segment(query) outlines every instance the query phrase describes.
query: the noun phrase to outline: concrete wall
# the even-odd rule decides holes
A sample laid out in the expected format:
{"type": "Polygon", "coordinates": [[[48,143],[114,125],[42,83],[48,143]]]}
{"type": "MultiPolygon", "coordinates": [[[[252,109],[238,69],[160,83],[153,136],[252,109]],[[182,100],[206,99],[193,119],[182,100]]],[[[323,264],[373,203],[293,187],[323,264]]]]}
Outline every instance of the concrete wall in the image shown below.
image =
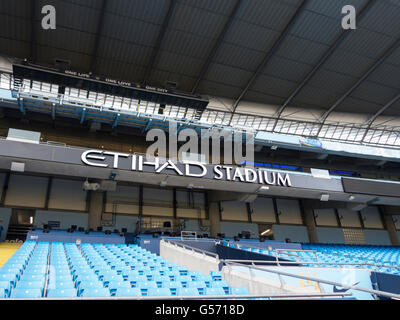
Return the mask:
{"type": "Polygon", "coordinates": [[[205,275],[209,275],[210,271],[219,271],[219,259],[198,253],[191,250],[185,249],[166,242],[162,240],[160,242],[160,255],[161,257],[179,265],[187,267],[188,270],[195,271],[201,271],[205,275]]]}
{"type": "Polygon", "coordinates": [[[60,229],[68,229],[72,225],[76,225],[79,227],[88,228],[88,214],[84,212],[59,211],[44,210],[36,210],[34,221],[34,226],[41,227],[42,222],[46,223],[49,221],[60,221],[60,229]]]}

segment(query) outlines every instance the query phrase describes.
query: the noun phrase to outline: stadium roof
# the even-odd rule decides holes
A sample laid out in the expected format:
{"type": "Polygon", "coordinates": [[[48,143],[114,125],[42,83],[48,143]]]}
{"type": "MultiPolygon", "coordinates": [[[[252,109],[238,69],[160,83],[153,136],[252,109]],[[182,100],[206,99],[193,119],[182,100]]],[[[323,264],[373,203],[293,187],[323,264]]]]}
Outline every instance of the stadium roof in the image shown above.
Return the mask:
{"type": "Polygon", "coordinates": [[[10,0],[0,2],[0,53],[12,57],[25,58],[36,63],[54,65],[55,59],[69,60],[71,69],[156,86],[164,87],[167,82],[176,82],[178,90],[214,96],[231,98],[233,102],[230,107],[233,111],[241,101],[251,101],[276,106],[276,115],[280,116],[287,106],[322,110],[322,121],[333,111],[367,113],[372,120],[378,115],[400,116],[400,2],[396,0],[338,0],[332,1],[310,0],[137,0],[10,0]],[[41,7],[53,4],[57,11],[57,30],[45,30],[41,28],[41,7]],[[345,30],[341,28],[342,6],[353,4],[357,10],[357,30],[345,30]]]}

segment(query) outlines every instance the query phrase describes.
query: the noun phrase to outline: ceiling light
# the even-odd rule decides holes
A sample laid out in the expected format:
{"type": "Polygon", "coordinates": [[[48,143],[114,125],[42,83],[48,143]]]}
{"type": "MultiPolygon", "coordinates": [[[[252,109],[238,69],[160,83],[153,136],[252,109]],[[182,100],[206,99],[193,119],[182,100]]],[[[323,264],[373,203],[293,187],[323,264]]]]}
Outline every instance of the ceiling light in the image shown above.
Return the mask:
{"type": "Polygon", "coordinates": [[[261,233],[261,236],[263,236],[271,231],[271,229],[268,229],[264,231],[261,233]]]}
{"type": "Polygon", "coordinates": [[[355,199],[355,196],[354,195],[350,195],[349,198],[350,202],[351,201],[355,199]]]}

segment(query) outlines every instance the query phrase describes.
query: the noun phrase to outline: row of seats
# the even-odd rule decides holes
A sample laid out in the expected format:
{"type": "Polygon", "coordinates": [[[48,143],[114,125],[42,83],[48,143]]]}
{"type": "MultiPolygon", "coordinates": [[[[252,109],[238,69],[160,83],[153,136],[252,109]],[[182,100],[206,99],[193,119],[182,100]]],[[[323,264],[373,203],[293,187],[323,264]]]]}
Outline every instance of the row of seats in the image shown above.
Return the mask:
{"type": "Polygon", "coordinates": [[[279,252],[274,250],[267,250],[260,248],[248,247],[223,240],[222,244],[231,247],[279,258],[288,261],[300,263],[304,266],[311,267],[341,267],[347,264],[349,267],[369,269],[368,270],[397,275],[400,275],[400,249],[395,247],[341,245],[303,244],[302,246],[303,250],[279,250],[279,252]]]}
{"type": "Polygon", "coordinates": [[[148,296],[192,296],[215,295],[245,295],[250,293],[246,287],[232,288],[223,280],[219,272],[211,272],[208,276],[196,271],[190,271],[183,267],[170,263],[166,260],[135,245],[117,245],[83,244],[79,247],[74,243],[37,243],[27,241],[12,258],[6,269],[0,269],[0,280],[2,275],[4,281],[1,286],[4,290],[0,292],[1,297],[26,298],[39,298],[43,297],[54,298],[99,297],[119,296],[123,297],[148,296]]]}

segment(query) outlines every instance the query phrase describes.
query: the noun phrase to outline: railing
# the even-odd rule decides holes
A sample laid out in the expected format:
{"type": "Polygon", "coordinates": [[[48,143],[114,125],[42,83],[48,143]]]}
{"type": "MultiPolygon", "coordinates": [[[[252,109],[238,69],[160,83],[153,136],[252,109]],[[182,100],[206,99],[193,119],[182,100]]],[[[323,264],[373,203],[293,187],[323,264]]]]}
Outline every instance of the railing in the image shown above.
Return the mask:
{"type": "Polygon", "coordinates": [[[240,299],[244,300],[259,299],[267,299],[271,300],[280,299],[316,299],[320,298],[324,299],[333,298],[339,298],[350,297],[353,295],[350,293],[342,293],[326,294],[323,293],[319,294],[289,294],[267,295],[210,295],[188,296],[150,296],[128,297],[119,297],[115,296],[98,298],[92,297],[59,298],[22,298],[24,299],[16,298],[0,298],[0,301],[19,300],[24,300],[37,301],[44,300],[48,301],[83,300],[111,300],[109,301],[118,300],[231,300],[235,300],[240,299]]]}
{"type": "MultiPolygon", "coordinates": [[[[375,297],[376,300],[377,296],[387,297],[393,299],[400,299],[400,294],[394,294],[382,291],[369,289],[360,287],[353,285],[349,285],[345,284],[309,276],[298,275],[280,270],[275,270],[268,268],[263,268],[256,266],[256,263],[260,264],[262,261],[248,260],[246,261],[252,264],[247,264],[239,263],[243,260],[220,260],[232,270],[230,266],[237,266],[244,267],[249,269],[250,276],[252,277],[252,269],[270,273],[276,274],[280,276],[286,276],[309,281],[326,284],[346,289],[351,290],[359,291],[369,293],[375,297]]],[[[282,287],[283,285],[283,280],[279,277],[282,287]]],[[[268,261],[264,261],[264,263],[268,264],[268,261]]]]}

